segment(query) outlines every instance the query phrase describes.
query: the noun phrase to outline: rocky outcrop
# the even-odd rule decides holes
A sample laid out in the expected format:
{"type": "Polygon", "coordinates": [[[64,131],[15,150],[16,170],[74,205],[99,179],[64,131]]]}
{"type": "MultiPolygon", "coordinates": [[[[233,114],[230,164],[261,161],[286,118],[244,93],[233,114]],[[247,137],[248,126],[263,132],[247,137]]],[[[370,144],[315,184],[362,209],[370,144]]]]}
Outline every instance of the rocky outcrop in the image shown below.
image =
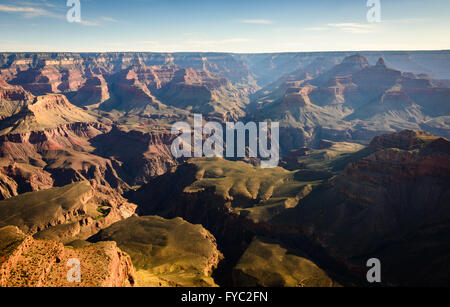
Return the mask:
{"type": "Polygon", "coordinates": [[[13,66],[18,65],[22,66],[20,70],[17,71],[14,77],[9,80],[9,83],[22,86],[28,91],[35,95],[43,95],[49,93],[58,93],[72,91],[76,91],[84,81],[84,73],[81,67],[73,65],[67,61],[63,67],[55,65],[56,63],[49,61],[45,62],[41,60],[41,64],[36,67],[26,69],[24,65],[28,65],[32,63],[20,62],[13,63],[13,66]]]}
{"type": "Polygon", "coordinates": [[[55,128],[38,131],[32,131],[15,134],[7,134],[0,137],[0,149],[2,173],[16,181],[21,193],[39,190],[51,186],[62,186],[77,181],[89,179],[94,179],[100,184],[115,188],[120,191],[129,189],[128,185],[120,176],[121,162],[113,159],[106,159],[95,155],[91,153],[94,149],[89,141],[110,130],[109,126],[97,123],[75,123],[60,126],[55,128]]]}
{"type": "MultiPolygon", "coordinates": [[[[232,285],[231,276],[232,269],[249,245],[254,235],[269,236],[291,236],[299,238],[302,248],[314,250],[316,257],[324,252],[318,251],[306,241],[302,241],[299,231],[281,228],[270,221],[286,209],[295,207],[305,197],[310,193],[316,182],[296,180],[296,172],[289,172],[280,168],[270,169],[263,169],[241,162],[233,162],[217,158],[204,158],[202,159],[192,159],[169,172],[150,181],[135,192],[130,193],[126,196],[138,206],[137,213],[141,215],[158,215],[168,218],[181,217],[194,224],[201,224],[214,235],[217,240],[219,248],[225,255],[225,261],[216,273],[221,285],[232,285]]],[[[286,240],[292,242],[290,238],[286,240]]]]}
{"type": "Polygon", "coordinates": [[[110,98],[109,90],[108,85],[103,76],[104,75],[96,75],[94,74],[86,79],[85,83],[78,89],[73,97],[70,97],[70,99],[75,105],[80,106],[97,106],[106,101],[110,98]]]}
{"type": "Polygon", "coordinates": [[[260,121],[269,119],[280,122],[282,129],[280,133],[280,143],[285,152],[301,147],[312,147],[324,137],[335,141],[349,141],[367,144],[376,135],[407,129],[425,129],[448,138],[450,131],[447,121],[450,110],[446,102],[450,93],[448,88],[441,88],[433,84],[428,76],[421,74],[404,73],[388,66],[383,58],[379,58],[375,65],[370,65],[368,60],[359,54],[345,58],[341,63],[312,79],[308,74],[289,75],[295,79],[286,77],[277,83],[268,86],[255,94],[252,104],[252,118],[260,121]],[[290,141],[289,129],[293,129],[302,137],[303,143],[290,141]]]}
{"type": "Polygon", "coordinates": [[[0,191],[0,199],[4,199],[15,196],[22,193],[47,189],[53,187],[54,183],[54,179],[52,178],[50,173],[45,171],[38,167],[34,167],[23,163],[14,163],[5,165],[0,170],[2,185],[0,191]]]}
{"type": "Polygon", "coordinates": [[[135,216],[114,224],[95,235],[89,241],[93,242],[106,241],[115,241],[122,250],[128,253],[137,269],[137,283],[141,286],[181,286],[185,287],[202,286],[217,286],[211,276],[212,272],[223,257],[217,247],[214,236],[200,225],[193,225],[180,218],[168,220],[155,216],[147,216],[139,217],[135,216]]]}
{"type": "Polygon", "coordinates": [[[7,226],[0,229],[0,287],[112,287],[135,286],[136,282],[135,270],[129,256],[120,250],[114,242],[102,242],[95,244],[86,244],[82,247],[75,248],[67,247],[60,243],[48,240],[36,240],[20,231],[17,227],[7,226]],[[77,263],[79,264],[79,275],[75,272],[77,263]]]}
{"type": "MultiPolygon", "coordinates": [[[[449,217],[448,203],[449,149],[448,140],[417,131],[404,131],[399,133],[375,138],[369,147],[364,148],[358,144],[322,142],[320,150],[305,151],[295,158],[301,162],[302,169],[295,172],[293,178],[283,181],[283,174],[272,171],[261,179],[260,174],[234,162],[209,159],[191,160],[171,172],[156,178],[129,197],[138,204],[139,214],[157,214],[169,218],[180,216],[193,223],[201,223],[217,238],[219,247],[225,254],[224,266],[229,269],[216,274],[222,278],[236,265],[255,235],[274,238],[287,248],[299,250],[341,284],[365,284],[366,261],[373,257],[381,259],[384,269],[384,282],[399,285],[434,285],[444,282],[443,276],[448,273],[443,266],[446,260],[445,241],[447,229],[446,222],[449,217]],[[413,273],[403,259],[411,259],[422,268],[419,275],[413,273]],[[282,207],[279,196],[297,194],[297,198],[284,201],[282,207]],[[305,191],[306,182],[323,181],[305,191]],[[434,266],[428,263],[434,263],[442,269],[439,274],[434,275],[434,266]],[[292,183],[292,193],[288,191],[292,183]],[[414,256],[408,253],[414,251],[414,256]]],[[[254,278],[244,279],[248,282],[259,284],[254,278]]]]}
{"type": "Polygon", "coordinates": [[[100,156],[110,159],[115,159],[122,162],[121,167],[121,177],[125,179],[130,185],[139,185],[147,182],[156,176],[164,174],[173,166],[178,164],[177,160],[172,156],[171,147],[172,142],[176,136],[164,131],[156,132],[125,131],[115,126],[110,132],[96,137],[92,142],[96,149],[93,153],[100,156]]]}
{"type": "Polygon", "coordinates": [[[325,82],[329,82],[329,80],[339,77],[351,75],[364,69],[370,66],[369,62],[365,57],[360,54],[350,56],[346,57],[342,62],[331,69],[322,76],[318,77],[316,83],[325,82]]]}
{"type": "Polygon", "coordinates": [[[3,120],[0,126],[0,134],[2,135],[14,133],[21,133],[33,131],[38,131],[46,129],[55,128],[62,125],[77,123],[95,123],[97,122],[96,118],[88,114],[79,108],[71,104],[64,95],[46,95],[35,97],[29,101],[17,112],[11,116],[3,120]]]}
{"type": "Polygon", "coordinates": [[[4,80],[0,79],[0,102],[1,100],[0,109],[0,120],[7,118],[20,111],[27,101],[31,100],[33,96],[28,92],[24,90],[21,86],[13,86],[5,82],[4,80]]]}

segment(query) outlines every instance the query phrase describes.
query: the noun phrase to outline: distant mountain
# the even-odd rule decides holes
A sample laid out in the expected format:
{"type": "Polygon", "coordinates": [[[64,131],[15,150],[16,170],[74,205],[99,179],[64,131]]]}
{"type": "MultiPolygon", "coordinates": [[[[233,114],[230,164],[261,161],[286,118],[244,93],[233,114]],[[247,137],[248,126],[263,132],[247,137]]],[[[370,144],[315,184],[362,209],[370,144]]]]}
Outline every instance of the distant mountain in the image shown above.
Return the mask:
{"type": "Polygon", "coordinates": [[[375,65],[370,65],[367,59],[360,55],[354,55],[344,59],[342,63],[337,65],[313,78],[308,74],[297,74],[295,78],[283,78],[274,84],[262,89],[254,95],[252,104],[255,110],[252,114],[256,120],[270,119],[276,121],[280,121],[283,128],[281,148],[287,150],[310,145],[323,138],[339,141],[345,140],[366,143],[374,136],[382,133],[404,129],[424,129],[448,137],[450,136],[450,126],[448,126],[450,111],[448,101],[450,94],[450,89],[436,84],[426,75],[415,75],[411,73],[403,73],[387,66],[383,58],[379,59],[375,65]],[[296,140],[291,137],[294,133],[299,135],[296,140]]]}

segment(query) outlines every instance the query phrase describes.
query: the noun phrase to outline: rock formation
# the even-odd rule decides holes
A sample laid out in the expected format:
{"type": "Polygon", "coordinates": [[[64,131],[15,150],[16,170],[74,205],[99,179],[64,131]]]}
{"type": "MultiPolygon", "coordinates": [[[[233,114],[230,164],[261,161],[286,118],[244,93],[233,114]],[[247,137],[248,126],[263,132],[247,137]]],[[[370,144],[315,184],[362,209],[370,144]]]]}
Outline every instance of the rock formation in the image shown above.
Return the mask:
{"type": "Polygon", "coordinates": [[[380,259],[384,265],[384,278],[393,284],[410,285],[437,285],[446,283],[444,276],[448,274],[445,263],[448,259],[445,251],[448,228],[447,221],[450,213],[448,203],[450,164],[450,142],[446,139],[433,136],[429,133],[417,131],[405,131],[398,133],[374,138],[369,147],[375,152],[347,165],[343,174],[336,176],[311,193],[303,200],[302,205],[283,213],[275,219],[274,223],[296,225],[325,248],[336,258],[344,261],[356,272],[364,266],[368,256],[380,259]],[[419,265],[414,269],[410,268],[414,264],[419,265]]]}
{"type": "Polygon", "coordinates": [[[0,229],[0,287],[120,287],[136,285],[136,273],[129,256],[118,248],[114,242],[102,242],[94,244],[86,244],[82,247],[68,247],[55,241],[45,240],[36,240],[20,231],[17,227],[7,226],[0,229]],[[80,275],[69,271],[76,266],[74,259],[80,262],[80,275]],[[77,275],[81,278],[76,279],[77,275]]]}
{"type": "Polygon", "coordinates": [[[86,239],[100,230],[119,220],[127,218],[135,212],[135,205],[129,203],[115,191],[109,188],[97,185],[94,181],[91,183],[84,181],[58,188],[54,188],[20,195],[0,202],[0,227],[12,225],[19,227],[24,233],[40,238],[50,239],[67,243],[79,239],[86,239]]]}
{"type": "Polygon", "coordinates": [[[193,225],[179,218],[168,220],[155,216],[147,216],[139,217],[135,216],[114,224],[100,232],[89,240],[94,242],[103,241],[115,241],[119,247],[130,255],[133,263],[137,269],[137,281],[140,286],[169,286],[174,287],[217,286],[210,275],[223,257],[217,249],[215,238],[200,225],[193,225]]]}

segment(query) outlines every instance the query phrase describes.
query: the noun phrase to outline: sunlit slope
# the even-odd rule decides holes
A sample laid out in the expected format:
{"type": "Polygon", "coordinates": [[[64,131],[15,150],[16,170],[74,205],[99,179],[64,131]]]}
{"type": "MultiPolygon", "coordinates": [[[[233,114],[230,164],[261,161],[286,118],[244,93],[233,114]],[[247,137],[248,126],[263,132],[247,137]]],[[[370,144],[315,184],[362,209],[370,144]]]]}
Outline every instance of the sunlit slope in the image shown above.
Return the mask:
{"type": "Polygon", "coordinates": [[[68,242],[78,239],[84,239],[97,232],[102,228],[116,221],[129,216],[134,212],[135,206],[127,202],[112,191],[99,187],[95,188],[87,181],[82,181],[65,186],[34,192],[25,193],[0,202],[0,227],[12,225],[20,228],[24,233],[42,238],[68,242]]]}
{"type": "Polygon", "coordinates": [[[139,217],[135,216],[114,224],[93,237],[89,241],[116,241],[119,247],[130,255],[133,263],[137,270],[137,283],[141,286],[217,286],[211,276],[212,271],[217,265],[222,256],[218,250],[213,236],[200,225],[193,225],[180,218],[168,220],[155,216],[149,216],[139,217]]]}

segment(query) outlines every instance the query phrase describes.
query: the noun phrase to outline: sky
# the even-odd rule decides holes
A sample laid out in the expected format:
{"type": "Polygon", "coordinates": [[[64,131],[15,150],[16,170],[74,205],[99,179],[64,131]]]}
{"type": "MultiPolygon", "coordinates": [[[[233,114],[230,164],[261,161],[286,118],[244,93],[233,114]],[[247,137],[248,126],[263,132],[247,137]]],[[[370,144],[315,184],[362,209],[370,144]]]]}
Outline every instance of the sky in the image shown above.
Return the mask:
{"type": "Polygon", "coordinates": [[[379,0],[381,11],[380,22],[368,22],[367,13],[372,8],[367,6],[367,0],[221,0],[80,0],[81,23],[68,22],[66,15],[71,8],[67,6],[67,0],[0,0],[0,52],[98,52],[121,51],[164,52],[225,52],[248,53],[328,51],[399,50],[450,50],[450,0],[379,0]]]}

